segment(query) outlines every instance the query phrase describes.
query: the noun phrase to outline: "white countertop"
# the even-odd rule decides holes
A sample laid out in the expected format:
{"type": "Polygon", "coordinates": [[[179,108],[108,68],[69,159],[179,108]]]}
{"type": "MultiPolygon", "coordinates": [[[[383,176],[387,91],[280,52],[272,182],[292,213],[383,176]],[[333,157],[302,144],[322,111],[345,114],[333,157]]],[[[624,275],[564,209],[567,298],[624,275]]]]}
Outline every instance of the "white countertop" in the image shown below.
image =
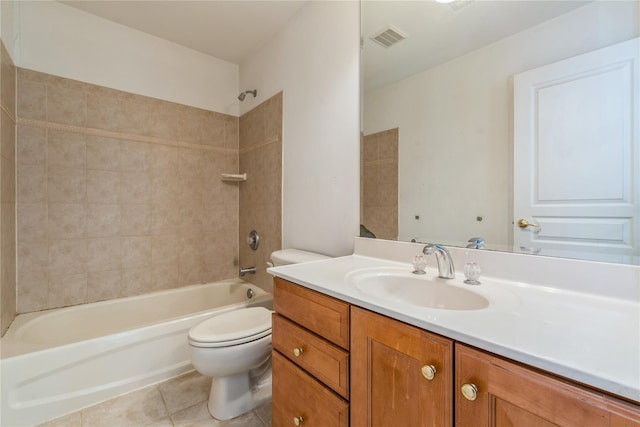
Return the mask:
{"type": "MultiPolygon", "coordinates": [[[[411,264],[358,255],[305,263],[271,268],[268,273],[356,305],[468,344],[635,401],[640,403],[640,303],[636,301],[491,278],[481,277],[481,286],[470,286],[463,283],[464,278],[459,272],[453,280],[437,279],[444,286],[457,286],[477,292],[489,300],[489,306],[479,310],[450,310],[420,307],[399,301],[384,299],[363,293],[347,278],[357,270],[387,268],[412,271],[411,264]]],[[[427,268],[427,276],[438,276],[435,269],[427,268]]]]}

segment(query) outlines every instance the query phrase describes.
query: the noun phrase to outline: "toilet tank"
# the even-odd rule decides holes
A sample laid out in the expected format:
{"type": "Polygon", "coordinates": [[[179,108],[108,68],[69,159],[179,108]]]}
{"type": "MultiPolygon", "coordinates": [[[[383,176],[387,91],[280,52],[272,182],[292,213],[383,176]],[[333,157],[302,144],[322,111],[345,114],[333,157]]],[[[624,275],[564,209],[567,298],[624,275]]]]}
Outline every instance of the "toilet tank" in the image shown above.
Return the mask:
{"type": "Polygon", "coordinates": [[[330,257],[312,252],[305,251],[296,249],[284,249],[276,251],[271,254],[271,260],[274,266],[280,266],[284,265],[301,263],[305,262],[314,261],[325,259],[329,259],[330,257]]]}

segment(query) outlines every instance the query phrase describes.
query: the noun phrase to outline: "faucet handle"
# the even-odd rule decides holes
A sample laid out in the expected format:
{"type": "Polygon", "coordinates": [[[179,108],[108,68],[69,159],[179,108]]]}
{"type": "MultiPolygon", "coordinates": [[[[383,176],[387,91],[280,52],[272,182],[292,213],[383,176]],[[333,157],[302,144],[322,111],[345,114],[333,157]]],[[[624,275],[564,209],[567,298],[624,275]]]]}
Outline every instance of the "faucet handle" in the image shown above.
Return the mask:
{"type": "Polygon", "coordinates": [[[413,263],[414,271],[412,272],[413,274],[422,275],[426,274],[425,269],[427,264],[426,261],[425,257],[422,255],[416,255],[414,258],[413,263]]]}
{"type": "Polygon", "coordinates": [[[484,249],[485,239],[481,237],[473,237],[468,240],[469,244],[465,247],[467,248],[480,249],[484,249]]]}

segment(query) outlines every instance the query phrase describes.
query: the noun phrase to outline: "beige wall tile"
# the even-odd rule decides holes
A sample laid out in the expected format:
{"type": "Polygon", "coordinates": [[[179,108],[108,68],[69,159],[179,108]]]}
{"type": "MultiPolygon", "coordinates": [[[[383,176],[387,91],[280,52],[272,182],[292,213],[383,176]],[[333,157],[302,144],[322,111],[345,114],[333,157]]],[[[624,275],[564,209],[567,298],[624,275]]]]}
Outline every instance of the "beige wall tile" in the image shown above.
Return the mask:
{"type": "Polygon", "coordinates": [[[121,170],[125,172],[146,172],[150,170],[151,162],[151,155],[152,145],[148,143],[125,140],[121,142],[121,159],[120,157],[121,170]]]}
{"type": "Polygon", "coordinates": [[[19,127],[18,160],[18,284],[20,307],[25,311],[138,294],[155,290],[229,278],[237,275],[239,185],[221,183],[220,173],[238,173],[239,157],[237,152],[223,150],[238,150],[239,118],[149,98],[18,68],[19,102],[19,118],[41,120],[42,124],[19,127]],[[62,289],[63,278],[71,278],[73,289],[83,292],[82,297],[74,297],[62,289]],[[62,131],[52,124],[76,125],[74,132],[62,131]],[[207,146],[200,149],[180,146],[184,141],[207,146]],[[209,230],[218,233],[215,239],[206,240],[209,230]],[[205,260],[205,253],[215,254],[215,260],[205,260]],[[99,135],[102,130],[119,133],[99,135]]]}
{"type": "Polygon", "coordinates": [[[47,193],[47,174],[46,165],[42,164],[43,165],[23,165],[17,169],[17,197],[18,203],[42,203],[46,202],[48,198],[47,193]]]}
{"type": "Polygon", "coordinates": [[[122,172],[120,176],[121,177],[120,188],[120,194],[119,199],[122,204],[135,204],[148,203],[151,199],[151,179],[149,174],[145,172],[122,172]]]}
{"type": "Polygon", "coordinates": [[[151,264],[151,243],[152,241],[150,236],[128,236],[122,238],[122,264],[123,268],[128,268],[150,266],[151,264]]]}
{"type": "MultiPolygon", "coordinates": [[[[134,190],[129,186],[121,185],[120,173],[112,171],[91,170],[87,170],[87,203],[109,203],[113,204],[119,202],[121,190],[134,190]]],[[[128,198],[133,196],[130,194],[126,193],[128,198]]],[[[122,178],[126,178],[124,173],[122,178]]],[[[135,190],[139,190],[136,186],[135,190]]]]}
{"type": "Polygon", "coordinates": [[[46,129],[26,126],[18,126],[17,137],[17,146],[18,164],[23,165],[45,165],[47,160],[47,133],[46,129]]]}
{"type": "Polygon", "coordinates": [[[51,203],[84,203],[86,200],[86,171],[83,169],[73,169],[56,167],[50,166],[48,170],[47,190],[48,200],[51,203]]]}
{"type": "Polygon", "coordinates": [[[47,130],[47,139],[48,145],[47,160],[50,167],[55,167],[79,169],[85,169],[87,162],[87,146],[85,136],[77,133],[66,132],[62,132],[51,129],[47,130]]]}
{"type": "Polygon", "coordinates": [[[157,264],[152,266],[152,282],[151,286],[154,291],[164,290],[174,288],[178,285],[180,281],[178,265],[176,262],[171,264],[157,264]]]}
{"type": "Polygon", "coordinates": [[[47,113],[47,119],[49,122],[80,126],[84,126],[86,122],[86,112],[87,106],[86,99],[86,95],[85,91],[73,89],[66,87],[48,86],[47,91],[46,107],[47,113]]]}
{"type": "Polygon", "coordinates": [[[121,296],[122,276],[122,271],[119,269],[116,270],[93,272],[89,272],[87,276],[87,301],[90,302],[113,299],[121,296]]]}
{"type": "Polygon", "coordinates": [[[120,140],[109,138],[90,135],[86,137],[87,169],[99,170],[120,171],[120,163],[121,147],[120,140]]]}
{"type": "Polygon", "coordinates": [[[75,239],[87,237],[87,214],[86,205],[82,204],[50,203],[48,207],[48,237],[51,239],[75,239]]]}
{"type": "Polygon", "coordinates": [[[15,206],[16,198],[16,168],[15,159],[10,159],[0,156],[1,179],[0,188],[0,201],[13,203],[15,206]]]}
{"type": "Polygon", "coordinates": [[[136,236],[151,235],[151,205],[148,203],[143,203],[129,204],[123,203],[121,206],[121,236],[136,236]]]}
{"type": "Polygon", "coordinates": [[[179,213],[176,207],[166,203],[153,201],[151,205],[151,220],[152,234],[156,235],[167,234],[177,234],[179,222],[179,213]]]}
{"type": "Polygon", "coordinates": [[[151,169],[154,173],[177,173],[178,157],[178,148],[164,145],[156,145],[151,146],[151,161],[150,165],[151,169]]]}
{"type": "Polygon", "coordinates": [[[56,239],[50,239],[48,243],[48,255],[49,259],[48,266],[48,271],[50,279],[54,277],[82,274],[86,272],[87,243],[87,239],[66,239],[62,240],[56,239]]]}
{"type": "Polygon", "coordinates": [[[125,216],[128,212],[124,210],[124,204],[121,214],[121,205],[117,204],[99,204],[89,203],[87,206],[87,237],[107,237],[118,236],[124,228],[126,220],[132,219],[125,216]]]}
{"type": "Polygon", "coordinates": [[[49,308],[48,301],[48,280],[46,273],[41,275],[41,278],[27,277],[20,280],[20,285],[17,291],[17,313],[23,313],[42,310],[49,308]]]}
{"type": "Polygon", "coordinates": [[[0,134],[1,138],[0,143],[0,156],[4,157],[13,161],[15,160],[16,146],[16,125],[14,119],[7,114],[5,110],[1,110],[0,115],[0,127],[1,125],[0,134]]]}
{"type": "Polygon", "coordinates": [[[17,113],[18,117],[22,118],[40,120],[46,120],[46,85],[18,78],[17,91],[17,113]]]}
{"type": "Polygon", "coordinates": [[[0,209],[1,221],[0,252],[2,255],[0,273],[1,271],[0,282],[2,289],[0,293],[2,297],[0,301],[1,312],[0,323],[1,327],[0,334],[3,334],[8,328],[11,323],[16,312],[16,234],[15,236],[16,223],[15,202],[9,203],[2,203],[0,209]]]}
{"type": "Polygon", "coordinates": [[[87,302],[87,284],[86,273],[66,276],[60,276],[54,277],[49,279],[48,300],[48,307],[54,308],[80,304],[87,302]]]}
{"type": "Polygon", "coordinates": [[[129,296],[136,295],[148,292],[152,289],[152,274],[151,267],[142,267],[140,268],[123,268],[122,273],[122,279],[121,296],[129,296]]]}
{"type": "Polygon", "coordinates": [[[86,267],[88,272],[95,272],[113,270],[121,268],[122,252],[125,246],[121,244],[121,237],[110,237],[108,238],[90,238],[87,242],[87,260],[86,267]]]}
{"type": "Polygon", "coordinates": [[[26,204],[17,204],[17,227],[18,239],[21,241],[45,241],[48,237],[48,208],[46,203],[30,203],[26,204]]]}
{"type": "Polygon", "coordinates": [[[18,263],[18,277],[20,282],[27,280],[34,281],[47,277],[49,263],[48,244],[46,241],[18,241],[17,247],[18,263]]]}
{"type": "MultiPolygon", "coordinates": [[[[245,277],[245,279],[260,286],[268,291],[272,289],[272,278],[266,274],[265,264],[269,260],[271,252],[281,248],[281,184],[282,152],[280,139],[282,126],[282,94],[278,94],[252,110],[240,118],[240,148],[245,149],[239,157],[240,170],[248,173],[248,179],[239,188],[239,234],[238,238],[239,258],[239,267],[255,266],[258,270],[255,275],[245,277]],[[257,230],[261,237],[261,242],[257,251],[251,251],[245,241],[247,235],[253,229],[257,230]],[[268,144],[252,147],[253,144],[270,141],[268,144]]],[[[211,201],[205,198],[205,207],[211,201]]]]}
{"type": "Polygon", "coordinates": [[[0,103],[3,107],[0,111],[0,166],[1,170],[0,195],[0,231],[0,293],[2,297],[0,301],[0,336],[4,335],[12,321],[17,311],[16,298],[16,286],[17,268],[16,261],[17,253],[16,230],[17,225],[16,216],[16,202],[17,198],[16,189],[16,127],[15,123],[16,113],[15,91],[16,75],[16,69],[4,44],[0,40],[0,103]]]}
{"type": "Polygon", "coordinates": [[[178,247],[179,239],[177,233],[172,235],[161,235],[152,237],[152,264],[166,264],[177,263],[178,259],[178,251],[175,249],[178,247]]]}

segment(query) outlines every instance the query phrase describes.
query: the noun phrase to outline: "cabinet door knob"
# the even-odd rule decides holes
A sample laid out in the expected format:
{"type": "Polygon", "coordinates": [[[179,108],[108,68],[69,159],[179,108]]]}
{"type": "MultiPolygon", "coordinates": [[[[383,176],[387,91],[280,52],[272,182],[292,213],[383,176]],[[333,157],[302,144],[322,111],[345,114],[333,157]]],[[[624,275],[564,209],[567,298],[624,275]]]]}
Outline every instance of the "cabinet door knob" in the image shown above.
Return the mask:
{"type": "Polygon", "coordinates": [[[304,420],[302,416],[297,416],[293,418],[293,422],[295,426],[300,426],[302,424],[304,420]]]}
{"type": "Polygon", "coordinates": [[[422,375],[428,380],[433,380],[437,371],[436,367],[433,365],[424,365],[421,369],[422,375]]]}
{"type": "Polygon", "coordinates": [[[468,400],[473,401],[477,399],[478,389],[477,385],[473,384],[466,384],[466,383],[461,386],[461,391],[464,397],[468,400]]]}
{"type": "Polygon", "coordinates": [[[293,352],[296,357],[300,357],[303,353],[304,352],[302,347],[298,347],[294,348],[293,352]]]}

